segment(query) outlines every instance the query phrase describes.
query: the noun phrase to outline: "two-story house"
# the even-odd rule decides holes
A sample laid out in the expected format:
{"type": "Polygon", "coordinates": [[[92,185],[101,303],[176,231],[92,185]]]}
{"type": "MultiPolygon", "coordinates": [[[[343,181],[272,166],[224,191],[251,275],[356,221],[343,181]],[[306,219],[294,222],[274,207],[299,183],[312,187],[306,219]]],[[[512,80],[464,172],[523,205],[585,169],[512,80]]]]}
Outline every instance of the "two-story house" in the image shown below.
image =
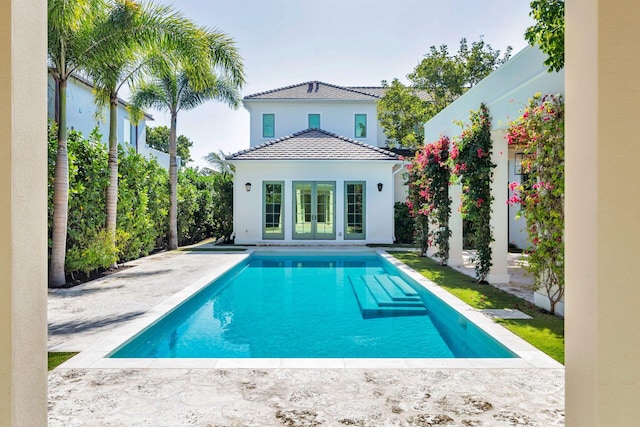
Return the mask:
{"type": "Polygon", "coordinates": [[[250,148],[228,156],[227,160],[235,166],[234,207],[235,243],[240,244],[347,244],[392,243],[394,239],[394,202],[406,200],[402,174],[405,162],[396,154],[383,148],[386,140],[377,119],[377,102],[383,94],[382,87],[344,87],[313,81],[250,95],[244,98],[244,106],[250,113],[250,148]]]}
{"type": "MultiPolygon", "coordinates": [[[[80,132],[87,137],[96,127],[103,136],[102,140],[106,145],[109,131],[108,106],[99,111],[94,100],[94,87],[88,79],[77,73],[68,78],[67,95],[67,127],[80,132]]],[[[152,148],[146,145],[146,123],[153,120],[152,116],[146,113],[136,124],[131,120],[127,109],[128,103],[120,98],[118,104],[117,137],[119,144],[133,147],[136,152],[148,158],[155,158],[161,166],[168,169],[169,163],[169,158],[168,154],[152,148]]],[[[59,117],[57,87],[53,78],[49,73],[48,78],[48,117],[57,122],[59,117]]]]}

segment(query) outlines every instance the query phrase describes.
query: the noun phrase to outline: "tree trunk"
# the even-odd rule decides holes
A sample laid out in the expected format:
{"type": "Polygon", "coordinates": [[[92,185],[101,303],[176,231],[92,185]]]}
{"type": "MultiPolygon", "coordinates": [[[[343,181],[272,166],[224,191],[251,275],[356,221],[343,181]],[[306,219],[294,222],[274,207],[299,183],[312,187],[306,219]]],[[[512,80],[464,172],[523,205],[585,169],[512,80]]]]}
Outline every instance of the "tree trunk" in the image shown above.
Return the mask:
{"type": "Polygon", "coordinates": [[[423,215],[419,214],[416,218],[417,230],[417,236],[418,242],[420,246],[420,256],[425,258],[428,248],[428,219],[423,215]]]}
{"type": "Polygon", "coordinates": [[[177,112],[172,110],[171,117],[170,133],[168,150],[169,154],[169,173],[170,195],[169,220],[169,250],[177,249],[178,245],[177,216],[177,138],[176,134],[177,120],[177,112]]]}
{"type": "Polygon", "coordinates": [[[68,202],[69,174],[67,144],[67,113],[66,109],[67,79],[57,81],[59,96],[59,105],[58,142],[54,175],[53,215],[52,245],[49,272],[49,286],[54,287],[64,285],[66,281],[64,268],[65,264],[68,214],[68,202]]]}
{"type": "Polygon", "coordinates": [[[114,246],[116,241],[117,202],[118,194],[118,151],[117,128],[117,105],[118,101],[117,94],[112,93],[110,99],[110,106],[109,119],[110,123],[109,134],[109,152],[108,156],[109,182],[106,193],[106,227],[109,235],[112,239],[114,246]]]}

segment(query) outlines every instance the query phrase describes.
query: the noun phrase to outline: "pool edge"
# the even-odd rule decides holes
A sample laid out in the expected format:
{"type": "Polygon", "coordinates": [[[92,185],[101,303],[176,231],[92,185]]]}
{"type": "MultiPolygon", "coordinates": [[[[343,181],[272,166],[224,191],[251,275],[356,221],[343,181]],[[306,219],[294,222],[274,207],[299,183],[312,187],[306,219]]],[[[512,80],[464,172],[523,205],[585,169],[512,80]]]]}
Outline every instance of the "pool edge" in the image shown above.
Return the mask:
{"type": "Polygon", "coordinates": [[[257,248],[238,255],[238,261],[227,267],[207,274],[156,306],[140,317],[114,331],[104,339],[88,348],[59,366],[58,369],[97,368],[140,368],[181,369],[188,368],[229,369],[233,368],[264,369],[284,368],[289,369],[368,369],[484,369],[488,368],[513,369],[533,368],[542,369],[565,369],[563,365],[457,298],[392,256],[383,249],[359,248],[359,251],[376,253],[476,325],[480,329],[518,356],[517,358],[453,358],[449,359],[365,358],[261,358],[186,358],[182,359],[112,358],[108,357],[134,338],[150,325],[158,321],[205,287],[211,282],[245,261],[255,252],[272,250],[274,248],[257,248]]]}

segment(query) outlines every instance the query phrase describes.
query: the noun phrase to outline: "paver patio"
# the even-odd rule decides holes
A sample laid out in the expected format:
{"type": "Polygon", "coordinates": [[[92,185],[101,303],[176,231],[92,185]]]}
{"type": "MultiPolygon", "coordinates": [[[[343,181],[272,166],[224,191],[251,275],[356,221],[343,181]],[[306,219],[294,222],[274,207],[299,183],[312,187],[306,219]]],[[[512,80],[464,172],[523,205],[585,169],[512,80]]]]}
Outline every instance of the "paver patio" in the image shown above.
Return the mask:
{"type": "MultiPolygon", "coordinates": [[[[49,426],[187,426],[321,426],[425,426],[446,425],[469,426],[564,426],[564,369],[467,369],[457,368],[435,369],[373,369],[366,366],[343,369],[304,368],[224,369],[197,368],[179,369],[68,369],[64,365],[49,373],[49,426]]],[[[49,349],[55,351],[80,351],[104,338],[118,327],[131,321],[206,274],[227,269],[241,257],[242,253],[192,252],[167,252],[131,262],[134,266],[107,277],[72,288],[49,291],[49,349]]]]}

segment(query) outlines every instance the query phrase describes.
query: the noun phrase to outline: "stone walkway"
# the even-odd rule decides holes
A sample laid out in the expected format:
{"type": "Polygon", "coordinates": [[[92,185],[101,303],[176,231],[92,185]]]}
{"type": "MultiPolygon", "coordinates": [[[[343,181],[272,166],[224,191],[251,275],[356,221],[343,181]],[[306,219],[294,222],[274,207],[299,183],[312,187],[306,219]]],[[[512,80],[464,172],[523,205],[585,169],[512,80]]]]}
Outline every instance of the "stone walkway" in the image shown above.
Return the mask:
{"type": "MultiPolygon", "coordinates": [[[[534,303],[533,286],[534,282],[533,278],[528,275],[524,267],[526,263],[526,257],[518,253],[508,253],[508,272],[510,276],[510,283],[506,284],[492,284],[494,286],[519,297],[533,304],[534,303]]],[[[452,267],[457,270],[472,277],[475,277],[475,266],[473,260],[475,252],[466,250],[463,253],[464,266],[452,267]]]]}
{"type": "MultiPolygon", "coordinates": [[[[564,369],[247,369],[65,369],[64,365],[49,373],[49,426],[60,426],[369,426],[564,426],[564,369]]],[[[49,346],[52,351],[82,350],[102,339],[116,328],[136,318],[205,274],[226,269],[244,255],[240,253],[192,252],[168,252],[134,261],[134,266],[102,279],[69,289],[49,290],[49,346]]]]}
{"type": "Polygon", "coordinates": [[[108,370],[104,369],[66,370],[57,369],[49,375],[49,426],[60,426],[251,426],[536,426],[543,427],[564,425],[564,370],[368,370],[350,369],[336,370],[314,369],[286,370],[210,370],[202,369],[108,370]]]}

